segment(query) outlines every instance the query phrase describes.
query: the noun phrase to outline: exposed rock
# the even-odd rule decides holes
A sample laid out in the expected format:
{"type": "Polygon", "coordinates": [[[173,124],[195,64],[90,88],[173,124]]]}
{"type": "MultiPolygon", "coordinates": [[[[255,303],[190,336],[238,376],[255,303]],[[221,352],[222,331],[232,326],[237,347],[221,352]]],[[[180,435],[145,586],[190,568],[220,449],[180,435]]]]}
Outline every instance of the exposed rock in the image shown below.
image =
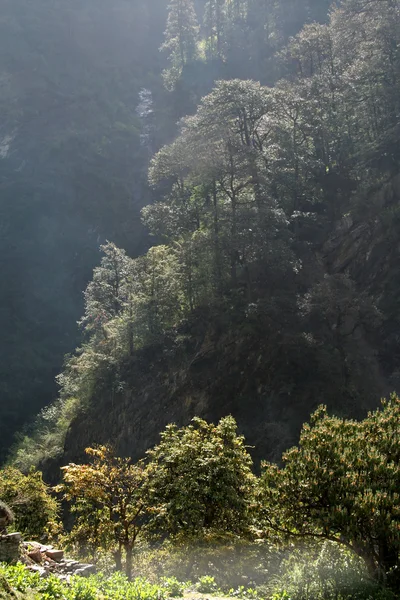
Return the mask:
{"type": "Polygon", "coordinates": [[[50,574],[49,570],[42,566],[36,565],[28,565],[26,568],[30,571],[39,574],[41,578],[46,578],[50,574]]]}
{"type": "Polygon", "coordinates": [[[40,577],[47,577],[50,573],[67,582],[71,576],[76,575],[87,577],[96,572],[96,568],[94,564],[83,563],[77,560],[64,558],[64,551],[53,547],[52,545],[44,545],[35,541],[25,541],[21,543],[21,534],[18,533],[5,536],[0,536],[0,562],[15,562],[19,561],[25,564],[26,568],[32,572],[39,573],[40,577]]]}
{"type": "Polygon", "coordinates": [[[13,563],[18,562],[20,554],[21,533],[14,533],[6,535],[0,535],[0,562],[13,563]]]}
{"type": "Polygon", "coordinates": [[[78,569],[81,568],[81,564],[77,561],[69,559],[62,562],[60,566],[62,566],[64,571],[68,573],[75,572],[77,568],[78,569]]]}
{"type": "Polygon", "coordinates": [[[59,562],[63,559],[64,555],[64,553],[62,550],[52,549],[46,549],[45,552],[46,556],[53,560],[57,562],[59,562]]]}
{"type": "Polygon", "coordinates": [[[37,548],[41,549],[43,545],[36,541],[23,541],[22,543],[24,548],[30,549],[37,548]]]}
{"type": "Polygon", "coordinates": [[[9,526],[14,520],[14,516],[12,511],[10,507],[5,503],[1,501],[0,502],[0,533],[6,533],[7,531],[7,526],[9,526]]]}
{"type": "Polygon", "coordinates": [[[36,548],[28,552],[27,556],[35,562],[37,563],[41,563],[43,559],[42,558],[42,554],[39,548],[36,548]]]}
{"type": "Polygon", "coordinates": [[[87,565],[82,566],[76,570],[74,572],[75,575],[78,575],[82,577],[87,577],[96,572],[96,568],[95,566],[91,564],[87,564],[87,565]]]}

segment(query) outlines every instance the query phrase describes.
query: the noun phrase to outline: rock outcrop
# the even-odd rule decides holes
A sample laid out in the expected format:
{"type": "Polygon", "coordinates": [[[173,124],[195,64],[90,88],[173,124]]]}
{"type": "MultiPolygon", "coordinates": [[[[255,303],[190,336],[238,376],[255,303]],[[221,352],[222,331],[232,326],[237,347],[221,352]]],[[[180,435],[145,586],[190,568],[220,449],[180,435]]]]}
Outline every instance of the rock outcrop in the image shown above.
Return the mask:
{"type": "Polygon", "coordinates": [[[16,563],[20,557],[20,548],[22,537],[20,533],[12,533],[10,534],[0,535],[0,562],[4,562],[10,564],[16,563]]]}
{"type": "Polygon", "coordinates": [[[57,549],[50,545],[44,545],[34,541],[26,541],[22,543],[20,559],[30,571],[38,572],[41,577],[46,577],[50,574],[54,574],[66,580],[72,575],[77,575],[86,577],[96,572],[96,567],[92,564],[85,563],[72,559],[65,558],[62,550],[57,549]]]}
{"type": "Polygon", "coordinates": [[[28,570],[39,573],[41,577],[46,577],[50,574],[54,574],[67,581],[71,575],[76,575],[86,577],[96,572],[96,567],[92,564],[85,563],[72,559],[65,558],[62,550],[56,549],[50,545],[44,545],[35,541],[22,541],[22,537],[20,533],[12,533],[4,535],[0,535],[0,562],[4,562],[8,564],[14,564],[18,562],[25,564],[28,570]]]}

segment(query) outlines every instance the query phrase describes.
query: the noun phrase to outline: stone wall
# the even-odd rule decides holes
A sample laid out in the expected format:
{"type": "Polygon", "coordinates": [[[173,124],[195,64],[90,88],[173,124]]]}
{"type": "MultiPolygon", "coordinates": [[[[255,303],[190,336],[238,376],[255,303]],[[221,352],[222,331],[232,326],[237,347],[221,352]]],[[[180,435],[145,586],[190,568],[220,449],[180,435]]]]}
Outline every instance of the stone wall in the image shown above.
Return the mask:
{"type": "Polygon", "coordinates": [[[19,558],[20,554],[20,545],[22,537],[20,533],[13,533],[6,535],[0,535],[0,562],[13,563],[17,562],[19,558]]]}

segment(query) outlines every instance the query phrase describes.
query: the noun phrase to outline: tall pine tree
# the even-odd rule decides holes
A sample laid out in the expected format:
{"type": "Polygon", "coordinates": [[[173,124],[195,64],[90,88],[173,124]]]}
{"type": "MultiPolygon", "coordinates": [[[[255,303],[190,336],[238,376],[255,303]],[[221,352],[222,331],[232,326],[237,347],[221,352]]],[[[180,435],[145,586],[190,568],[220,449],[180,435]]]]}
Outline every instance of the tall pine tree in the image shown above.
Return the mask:
{"type": "Polygon", "coordinates": [[[179,78],[185,65],[195,59],[197,54],[197,45],[199,29],[195,10],[193,0],[171,0],[169,8],[166,31],[165,32],[165,40],[160,49],[168,52],[169,56],[170,67],[164,71],[164,78],[167,87],[172,89],[179,78]]]}

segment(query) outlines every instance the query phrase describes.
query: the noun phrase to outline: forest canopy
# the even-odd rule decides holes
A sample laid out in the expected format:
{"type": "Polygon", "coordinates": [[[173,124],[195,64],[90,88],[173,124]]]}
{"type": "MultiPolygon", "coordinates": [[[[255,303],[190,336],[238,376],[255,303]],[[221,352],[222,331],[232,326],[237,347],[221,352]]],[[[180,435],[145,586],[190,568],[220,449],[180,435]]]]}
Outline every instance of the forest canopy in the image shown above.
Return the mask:
{"type": "MultiPolygon", "coordinates": [[[[0,104],[1,246],[4,266],[0,302],[3,336],[0,351],[0,458],[5,457],[16,429],[21,429],[0,473],[0,501],[8,523],[37,539],[57,537],[72,551],[127,574],[122,595],[144,587],[130,588],[136,569],[159,581],[158,567],[194,576],[201,591],[217,592],[216,577],[226,570],[239,586],[224,593],[254,600],[393,599],[399,584],[398,462],[399,398],[391,391],[399,387],[399,230],[400,1],[394,0],[183,0],[78,2],[5,0],[0,26],[0,104]],[[247,569],[266,588],[261,592],[240,581],[247,569]],[[65,533],[59,518],[65,508],[65,533]]],[[[184,585],[175,578],[141,599],[162,599],[184,585]]],[[[89,581],[84,596],[89,600],[99,597],[89,581]]],[[[76,600],[73,585],[65,597],[76,600]]]]}

